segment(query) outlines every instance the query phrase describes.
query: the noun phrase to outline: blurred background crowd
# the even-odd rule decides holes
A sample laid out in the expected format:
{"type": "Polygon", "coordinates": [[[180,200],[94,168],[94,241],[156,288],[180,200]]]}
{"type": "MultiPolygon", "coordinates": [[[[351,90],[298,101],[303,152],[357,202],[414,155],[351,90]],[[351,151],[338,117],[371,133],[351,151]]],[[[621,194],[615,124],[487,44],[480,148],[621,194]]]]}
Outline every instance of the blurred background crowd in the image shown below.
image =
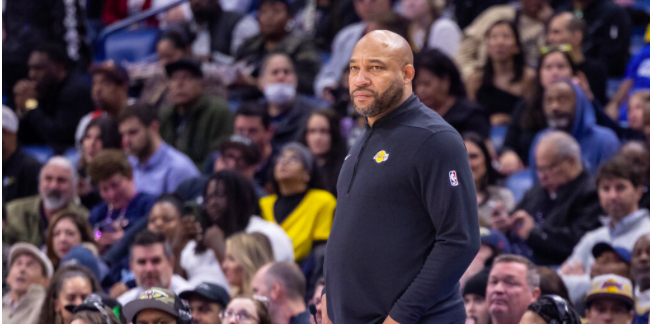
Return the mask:
{"type": "Polygon", "coordinates": [[[336,209],[337,179],[348,149],[368,126],[350,101],[348,61],[357,40],[372,30],[390,30],[407,39],[415,55],[414,91],[421,101],[459,131],[464,139],[477,192],[482,248],[460,282],[470,324],[544,323],[647,324],[650,311],[650,36],[650,2],[646,0],[13,0],[4,0],[2,55],[2,173],[3,323],[52,323],[56,324],[131,323],[136,299],[172,295],[171,302],[159,307],[177,323],[188,323],[183,308],[192,313],[194,323],[321,323],[324,253],[336,209]]]}

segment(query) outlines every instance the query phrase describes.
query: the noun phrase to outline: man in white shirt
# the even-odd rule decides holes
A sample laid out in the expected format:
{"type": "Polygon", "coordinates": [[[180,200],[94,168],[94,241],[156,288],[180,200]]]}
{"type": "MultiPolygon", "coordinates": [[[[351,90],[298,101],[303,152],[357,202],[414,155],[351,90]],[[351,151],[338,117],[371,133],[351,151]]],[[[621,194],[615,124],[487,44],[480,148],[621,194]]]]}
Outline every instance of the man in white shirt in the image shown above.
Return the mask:
{"type": "Polygon", "coordinates": [[[643,194],[643,188],[642,177],[639,171],[635,168],[623,157],[617,156],[602,165],[597,177],[597,182],[600,204],[609,216],[602,219],[603,226],[585,234],[575,247],[572,254],[558,271],[569,291],[570,297],[574,301],[579,300],[589,291],[590,279],[590,271],[595,260],[592,253],[592,249],[597,243],[605,242],[611,245],[631,250],[639,237],[646,233],[650,233],[650,216],[648,210],[639,208],[638,202],[643,194]]]}
{"type": "Polygon", "coordinates": [[[183,291],[192,289],[193,288],[186,280],[179,276],[174,274],[174,258],[171,246],[165,240],[164,234],[151,232],[147,230],[139,234],[136,238],[131,249],[129,261],[131,270],[134,274],[136,280],[137,286],[118,297],[118,301],[123,305],[135,299],[146,290],[156,287],[170,290],[178,294],[183,291]]]}

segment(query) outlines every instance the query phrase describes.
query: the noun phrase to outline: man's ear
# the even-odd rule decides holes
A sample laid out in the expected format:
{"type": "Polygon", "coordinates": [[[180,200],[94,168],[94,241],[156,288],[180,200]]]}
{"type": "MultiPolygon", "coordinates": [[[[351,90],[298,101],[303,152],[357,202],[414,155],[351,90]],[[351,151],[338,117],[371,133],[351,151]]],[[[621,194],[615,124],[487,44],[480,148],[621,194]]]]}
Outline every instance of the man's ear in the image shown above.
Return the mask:
{"type": "Polygon", "coordinates": [[[637,200],[638,202],[642,198],[644,193],[644,189],[645,189],[643,185],[641,185],[635,188],[635,192],[637,200]]]}
{"type": "Polygon", "coordinates": [[[415,70],[413,65],[411,64],[407,64],[402,68],[403,78],[403,82],[406,84],[408,84],[412,82],[415,76],[415,70]]]}
{"type": "Polygon", "coordinates": [[[534,301],[538,301],[537,300],[541,295],[541,289],[538,287],[537,287],[532,290],[532,294],[534,301]]]}
{"type": "Polygon", "coordinates": [[[276,300],[279,298],[280,294],[280,285],[276,283],[272,285],[270,290],[269,291],[269,296],[271,300],[276,300]]]}
{"type": "Polygon", "coordinates": [[[572,44],[577,44],[581,45],[582,41],[584,40],[584,36],[582,31],[576,31],[574,32],[573,32],[571,37],[572,39],[572,44]]]}
{"type": "Polygon", "coordinates": [[[160,126],[160,122],[156,120],[153,120],[149,126],[149,128],[152,132],[156,133],[159,133],[160,126]]]}

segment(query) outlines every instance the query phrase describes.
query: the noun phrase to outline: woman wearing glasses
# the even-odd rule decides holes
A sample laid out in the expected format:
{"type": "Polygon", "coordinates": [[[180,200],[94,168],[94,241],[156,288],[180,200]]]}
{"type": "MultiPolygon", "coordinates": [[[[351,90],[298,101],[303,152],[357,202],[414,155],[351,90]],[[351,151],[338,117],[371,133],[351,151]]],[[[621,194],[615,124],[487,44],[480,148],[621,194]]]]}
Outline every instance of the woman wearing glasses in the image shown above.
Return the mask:
{"type": "Polygon", "coordinates": [[[220,317],[223,324],[267,324],[271,324],[271,319],[267,307],[261,302],[249,297],[239,297],[230,301],[225,311],[220,312],[220,317]]]}
{"type": "Polygon", "coordinates": [[[306,258],[314,248],[325,243],[329,236],[332,224],[337,199],[330,193],[324,190],[318,189],[319,176],[316,170],[313,156],[307,148],[297,143],[290,143],[283,147],[274,167],[274,176],[272,180],[276,194],[265,197],[260,200],[263,218],[268,221],[275,222],[283,228],[292,240],[295,254],[295,259],[300,262],[306,258]]]}

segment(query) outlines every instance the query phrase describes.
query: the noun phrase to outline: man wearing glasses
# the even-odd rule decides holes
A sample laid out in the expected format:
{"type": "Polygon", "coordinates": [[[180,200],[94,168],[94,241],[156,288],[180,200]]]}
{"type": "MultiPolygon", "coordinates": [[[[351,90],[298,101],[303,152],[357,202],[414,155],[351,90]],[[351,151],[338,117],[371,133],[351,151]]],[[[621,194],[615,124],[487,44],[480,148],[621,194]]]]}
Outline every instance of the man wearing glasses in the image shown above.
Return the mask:
{"type": "Polygon", "coordinates": [[[564,132],[552,131],[542,138],[535,150],[536,171],[539,182],[528,191],[515,209],[516,210],[509,220],[509,236],[513,253],[529,257],[539,265],[559,265],[569,256],[583,234],[600,226],[598,215],[602,214],[594,181],[583,166],[579,143],[572,137],[564,132]]]}

